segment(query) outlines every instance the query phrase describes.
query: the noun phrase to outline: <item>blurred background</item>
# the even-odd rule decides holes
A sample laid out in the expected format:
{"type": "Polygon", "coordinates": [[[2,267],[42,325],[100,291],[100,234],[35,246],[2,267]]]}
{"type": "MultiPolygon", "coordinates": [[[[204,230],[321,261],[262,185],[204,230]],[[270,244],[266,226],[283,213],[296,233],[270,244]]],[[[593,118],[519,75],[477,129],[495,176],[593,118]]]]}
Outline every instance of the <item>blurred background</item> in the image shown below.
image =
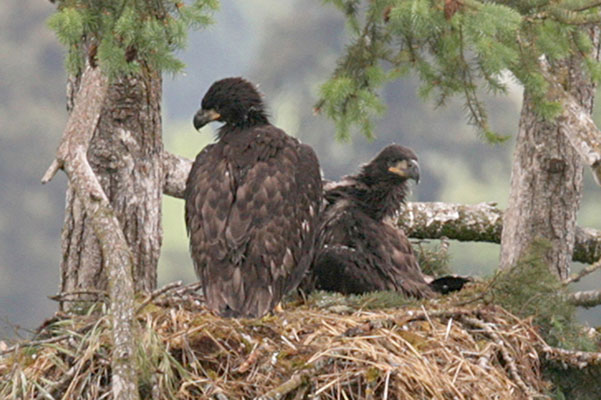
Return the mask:
{"type": "MultiPolygon", "coordinates": [[[[387,86],[383,93],[389,110],[376,126],[377,139],[372,142],[356,135],[351,142],[336,142],[332,122],[313,113],[319,86],[332,72],[347,40],[343,18],[337,11],[318,0],[222,0],[215,24],[204,31],[190,33],[188,49],[180,54],[187,67],[184,74],[164,77],[163,121],[166,150],[191,158],[214,137],[209,127],[198,134],[190,123],[203,94],[213,81],[228,76],[244,76],[258,84],[265,95],[273,123],[315,148],[326,179],[334,179],[356,172],[360,164],[368,161],[385,145],[394,142],[412,147],[419,156],[423,174],[420,184],[414,188],[411,200],[471,203],[494,202],[505,208],[509,191],[510,163],[514,140],[495,146],[487,144],[466,124],[464,111],[458,102],[439,110],[416,96],[416,82],[410,78],[387,86]]],[[[0,339],[24,335],[56,310],[56,304],[47,298],[58,291],[61,228],[63,219],[66,178],[61,173],[48,185],[42,186],[39,181],[52,159],[66,121],[63,50],[44,23],[55,7],[48,1],[3,0],[0,6],[0,339]]],[[[159,286],[175,280],[196,281],[188,253],[183,214],[183,201],[165,197],[163,213],[164,242],[159,267],[159,286]]],[[[499,245],[451,242],[451,266],[457,273],[487,276],[497,267],[499,245]]],[[[516,135],[522,94],[519,87],[513,87],[510,96],[487,99],[492,124],[498,133],[516,135]]],[[[601,215],[598,204],[599,192],[587,168],[584,195],[579,221],[580,225],[601,229],[601,215]]],[[[601,324],[601,314],[597,308],[580,313],[581,320],[593,325],[601,324]]],[[[600,274],[593,274],[575,289],[598,288],[601,284],[600,274]]],[[[601,123],[601,113],[596,109],[596,121],[601,123]]]]}

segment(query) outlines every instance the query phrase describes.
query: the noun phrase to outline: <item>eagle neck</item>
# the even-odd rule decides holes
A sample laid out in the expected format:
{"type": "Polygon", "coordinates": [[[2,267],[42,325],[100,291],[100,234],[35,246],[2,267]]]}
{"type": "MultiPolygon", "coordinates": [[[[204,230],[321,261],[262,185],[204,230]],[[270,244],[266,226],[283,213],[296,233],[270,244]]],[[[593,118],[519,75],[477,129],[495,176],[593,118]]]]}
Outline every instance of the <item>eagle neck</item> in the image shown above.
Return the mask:
{"type": "Polygon", "coordinates": [[[261,117],[256,116],[252,118],[249,118],[241,122],[235,123],[229,122],[224,125],[218,130],[217,137],[220,140],[232,135],[233,134],[239,134],[244,133],[251,130],[256,127],[264,125],[269,124],[268,120],[265,116],[261,114],[261,117]]]}
{"type": "Polygon", "coordinates": [[[405,200],[406,188],[404,184],[400,185],[392,185],[384,183],[378,183],[380,184],[368,185],[358,190],[355,196],[362,211],[371,217],[377,220],[381,220],[396,215],[400,210],[405,200]]]}

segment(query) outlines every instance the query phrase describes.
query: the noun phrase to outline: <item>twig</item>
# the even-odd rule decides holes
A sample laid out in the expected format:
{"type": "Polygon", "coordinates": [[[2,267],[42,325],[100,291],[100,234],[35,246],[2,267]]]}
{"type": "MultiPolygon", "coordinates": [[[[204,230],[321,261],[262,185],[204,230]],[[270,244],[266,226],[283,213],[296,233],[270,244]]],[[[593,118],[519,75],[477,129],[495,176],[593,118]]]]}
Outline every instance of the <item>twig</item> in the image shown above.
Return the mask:
{"type": "Polygon", "coordinates": [[[46,344],[58,342],[72,337],[72,334],[65,334],[63,335],[46,339],[32,341],[18,344],[10,347],[5,350],[0,351],[0,356],[7,354],[16,350],[22,347],[31,347],[46,344]]]}
{"type": "Polygon", "coordinates": [[[108,292],[101,290],[90,289],[85,290],[81,290],[66,292],[62,292],[57,294],[53,296],[48,296],[48,298],[54,301],[60,302],[73,301],[81,301],[81,299],[67,300],[66,297],[70,296],[74,296],[85,295],[94,296],[97,298],[103,297],[108,299],[108,292]]]}
{"type": "Polygon", "coordinates": [[[593,264],[587,266],[577,273],[572,275],[563,281],[562,283],[564,286],[578,281],[585,276],[599,269],[601,269],[601,259],[593,264]]]}
{"type": "Polygon", "coordinates": [[[264,345],[262,341],[251,351],[249,355],[244,361],[237,369],[237,373],[246,373],[258,360],[264,352],[264,345]]]}
{"type": "Polygon", "coordinates": [[[305,383],[310,377],[315,375],[332,360],[329,358],[323,358],[307,365],[308,368],[296,373],[289,379],[280,385],[262,395],[255,398],[255,400],[279,400],[284,398],[305,383]]]}
{"type": "Polygon", "coordinates": [[[528,396],[540,396],[537,392],[526,384],[521,377],[518,370],[514,359],[507,350],[501,337],[493,329],[489,324],[478,319],[465,316],[461,318],[467,323],[481,329],[488,334],[490,338],[494,340],[499,347],[502,357],[509,369],[510,373],[518,387],[528,396]]]}
{"type": "Polygon", "coordinates": [[[189,292],[193,292],[197,290],[202,287],[202,283],[200,282],[193,282],[195,283],[188,284],[175,291],[176,296],[177,295],[181,295],[184,293],[189,292]]]}
{"type": "Polygon", "coordinates": [[[52,180],[59,170],[63,168],[63,165],[55,158],[45,173],[41,180],[41,184],[46,184],[52,180]]]}
{"type": "Polygon", "coordinates": [[[288,380],[282,384],[275,388],[269,391],[263,395],[256,398],[255,400],[279,400],[284,398],[288,394],[292,392],[302,385],[303,383],[310,374],[310,372],[315,372],[313,370],[296,373],[288,380]]]}
{"type": "Polygon", "coordinates": [[[135,312],[137,314],[155,299],[160,296],[176,288],[180,288],[182,285],[182,281],[176,281],[166,285],[161,288],[157,289],[150,293],[147,297],[138,307],[135,312]]]}

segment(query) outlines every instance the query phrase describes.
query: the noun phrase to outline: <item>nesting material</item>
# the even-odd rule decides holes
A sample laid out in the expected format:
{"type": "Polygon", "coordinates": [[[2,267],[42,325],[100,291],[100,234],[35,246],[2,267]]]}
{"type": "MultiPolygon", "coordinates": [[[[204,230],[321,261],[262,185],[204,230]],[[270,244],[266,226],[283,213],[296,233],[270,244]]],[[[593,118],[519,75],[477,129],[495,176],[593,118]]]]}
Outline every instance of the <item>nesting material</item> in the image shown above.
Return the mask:
{"type": "MultiPolygon", "coordinates": [[[[187,295],[175,300],[166,294],[140,311],[137,319],[138,363],[141,397],[145,399],[392,399],[517,399],[544,398],[549,386],[541,377],[537,348],[545,345],[528,320],[521,320],[498,307],[479,304],[457,307],[433,301],[394,308],[375,309],[328,300],[298,301],[286,304],[283,311],[257,320],[225,319],[208,313],[197,296],[187,295]]],[[[37,345],[5,350],[0,361],[0,398],[95,399],[110,397],[110,335],[107,317],[81,316],[68,318],[59,316],[42,328],[37,345]]]]}

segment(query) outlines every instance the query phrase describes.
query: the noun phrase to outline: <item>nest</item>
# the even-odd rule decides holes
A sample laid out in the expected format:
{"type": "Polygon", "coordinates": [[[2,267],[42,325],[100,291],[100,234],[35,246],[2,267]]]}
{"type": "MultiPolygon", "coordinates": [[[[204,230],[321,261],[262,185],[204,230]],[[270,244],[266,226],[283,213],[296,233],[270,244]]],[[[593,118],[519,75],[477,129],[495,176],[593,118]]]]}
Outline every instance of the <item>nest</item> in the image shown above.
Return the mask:
{"type": "MultiPolygon", "coordinates": [[[[298,300],[286,304],[284,309],[261,319],[223,319],[207,311],[198,296],[189,293],[178,297],[166,295],[143,305],[137,314],[138,370],[141,398],[150,399],[322,399],[509,399],[544,398],[550,385],[541,378],[538,348],[545,345],[528,320],[521,320],[499,307],[479,305],[452,307],[439,301],[411,304],[393,308],[379,308],[374,301],[366,300],[351,302],[341,296],[321,294],[304,301],[298,300]]],[[[4,351],[0,364],[0,398],[57,399],[97,399],[110,397],[110,330],[107,316],[72,316],[57,315],[42,327],[37,341],[4,351]]]]}

